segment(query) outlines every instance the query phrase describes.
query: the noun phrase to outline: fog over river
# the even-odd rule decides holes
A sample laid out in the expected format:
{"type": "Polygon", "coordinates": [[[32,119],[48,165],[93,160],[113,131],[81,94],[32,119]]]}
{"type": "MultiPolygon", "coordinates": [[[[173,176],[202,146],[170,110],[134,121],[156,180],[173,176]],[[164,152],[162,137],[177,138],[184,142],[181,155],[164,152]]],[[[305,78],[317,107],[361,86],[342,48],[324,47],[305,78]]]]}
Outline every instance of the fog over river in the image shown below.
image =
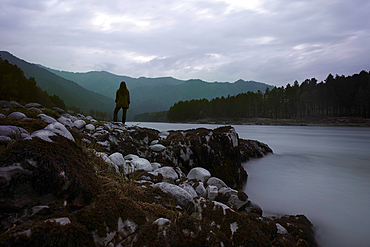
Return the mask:
{"type": "MultiPolygon", "coordinates": [[[[325,247],[370,246],[370,128],[360,127],[329,127],[307,126],[268,126],[246,125],[233,125],[240,137],[244,139],[255,139],[267,144],[273,149],[274,154],[260,159],[256,159],[243,164],[248,173],[248,180],[244,190],[248,195],[250,200],[254,201],[262,207],[265,216],[287,214],[291,215],[302,214],[306,215],[316,228],[319,245],[325,247]]],[[[139,126],[157,129],[161,131],[168,130],[182,130],[201,127],[215,128],[221,125],[200,124],[140,123],[139,126]]],[[[127,123],[130,125],[138,123],[127,123]]]]}

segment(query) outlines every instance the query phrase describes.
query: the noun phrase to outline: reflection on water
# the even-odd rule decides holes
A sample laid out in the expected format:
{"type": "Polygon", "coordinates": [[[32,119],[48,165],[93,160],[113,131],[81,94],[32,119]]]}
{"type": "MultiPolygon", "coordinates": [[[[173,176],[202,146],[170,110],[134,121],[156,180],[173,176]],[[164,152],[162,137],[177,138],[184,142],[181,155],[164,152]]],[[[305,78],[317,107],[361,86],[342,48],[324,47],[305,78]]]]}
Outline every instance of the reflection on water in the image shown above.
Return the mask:
{"type": "MultiPolygon", "coordinates": [[[[243,164],[249,175],[245,190],[250,199],[261,206],[265,215],[296,214],[303,214],[307,216],[317,229],[319,244],[324,247],[365,246],[370,246],[370,195],[370,128],[333,127],[283,126],[234,126],[240,137],[246,139],[255,139],[267,144],[274,150],[274,154],[261,159],[257,159],[243,164]]],[[[186,129],[199,127],[216,128],[218,125],[199,125],[155,123],[142,123],[141,126],[164,130],[186,129]]]]}

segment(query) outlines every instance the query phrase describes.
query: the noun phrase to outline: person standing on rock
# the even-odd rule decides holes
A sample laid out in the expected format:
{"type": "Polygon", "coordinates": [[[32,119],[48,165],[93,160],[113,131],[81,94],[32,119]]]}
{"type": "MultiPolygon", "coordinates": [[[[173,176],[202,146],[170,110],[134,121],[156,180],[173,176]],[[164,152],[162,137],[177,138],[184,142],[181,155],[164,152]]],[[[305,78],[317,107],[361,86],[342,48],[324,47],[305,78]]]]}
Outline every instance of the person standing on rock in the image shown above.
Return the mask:
{"type": "Polygon", "coordinates": [[[125,125],[127,109],[129,108],[130,100],[130,94],[125,82],[123,81],[122,81],[119,88],[116,93],[116,97],[115,102],[116,102],[116,106],[114,110],[113,119],[116,123],[118,118],[118,113],[121,108],[123,109],[122,121],[125,125]]]}

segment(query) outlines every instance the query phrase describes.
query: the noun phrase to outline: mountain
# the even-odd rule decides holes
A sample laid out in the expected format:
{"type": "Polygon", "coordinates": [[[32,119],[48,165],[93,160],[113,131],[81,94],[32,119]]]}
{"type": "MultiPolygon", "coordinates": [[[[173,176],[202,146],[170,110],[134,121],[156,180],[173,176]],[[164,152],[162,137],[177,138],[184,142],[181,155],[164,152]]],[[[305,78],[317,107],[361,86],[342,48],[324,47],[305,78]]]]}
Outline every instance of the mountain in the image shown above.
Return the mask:
{"type": "Polygon", "coordinates": [[[49,93],[58,95],[69,106],[73,105],[79,108],[85,112],[89,112],[92,109],[107,112],[109,116],[113,112],[115,95],[121,81],[125,81],[130,92],[131,99],[131,103],[126,120],[133,120],[134,116],[142,113],[168,110],[175,102],[196,99],[223,97],[231,96],[250,91],[255,92],[259,90],[264,92],[266,88],[272,89],[273,86],[258,82],[239,80],[233,83],[225,82],[206,82],[198,79],[186,80],[181,80],[170,77],[150,78],[143,77],[135,78],[117,75],[104,71],[93,71],[85,73],[78,73],[62,71],[51,69],[41,65],[32,64],[15,57],[8,52],[0,52],[2,58],[19,67],[23,70],[26,77],[33,76],[36,80],[38,86],[49,93]]]}
{"type": "Polygon", "coordinates": [[[167,110],[175,103],[181,100],[201,99],[204,98],[210,99],[225,96],[223,97],[231,96],[250,91],[256,92],[259,90],[264,92],[267,87],[272,89],[272,86],[262,83],[251,81],[238,80],[234,83],[224,82],[215,82],[211,83],[200,80],[179,80],[171,77],[151,78],[147,78],[143,77],[137,78],[115,75],[105,71],[95,71],[84,73],[77,73],[55,70],[44,67],[49,71],[66,79],[74,81],[85,88],[94,92],[98,92],[108,97],[114,98],[120,82],[125,81],[130,92],[131,98],[130,110],[128,112],[128,119],[132,120],[135,115],[141,113],[167,110]]]}
{"type": "Polygon", "coordinates": [[[111,113],[114,107],[114,101],[113,99],[92,91],[86,89],[75,82],[68,80],[53,73],[37,65],[29,63],[16,57],[8,52],[4,51],[0,51],[1,58],[4,60],[8,60],[9,63],[16,65],[22,70],[27,78],[34,77],[39,87],[43,90],[45,90],[51,95],[56,94],[64,101],[67,106],[75,106],[87,113],[92,109],[104,112],[111,113]]]}

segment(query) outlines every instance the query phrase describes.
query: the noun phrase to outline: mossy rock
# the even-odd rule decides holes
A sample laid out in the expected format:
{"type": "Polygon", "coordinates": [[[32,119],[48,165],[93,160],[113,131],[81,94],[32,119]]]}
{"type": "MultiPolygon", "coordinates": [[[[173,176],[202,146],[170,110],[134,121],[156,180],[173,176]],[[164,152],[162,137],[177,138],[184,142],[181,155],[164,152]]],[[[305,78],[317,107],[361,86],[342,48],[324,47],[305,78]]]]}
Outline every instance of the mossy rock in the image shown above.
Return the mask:
{"type": "MultiPolygon", "coordinates": [[[[0,167],[10,166],[16,163],[20,164],[24,171],[12,177],[8,186],[2,187],[0,193],[3,199],[8,197],[11,204],[11,200],[17,200],[14,196],[22,196],[26,199],[23,206],[30,207],[39,203],[49,203],[58,198],[63,198],[70,203],[76,200],[80,203],[86,204],[99,193],[101,187],[101,183],[96,175],[93,164],[91,164],[85,152],[73,142],[63,137],[58,136],[50,137],[55,142],[47,142],[37,138],[31,140],[17,141],[0,154],[0,167]],[[38,200],[41,198],[45,199],[42,201],[38,200]]],[[[17,206],[22,206],[22,200],[18,200],[20,204],[17,206]]]]}

